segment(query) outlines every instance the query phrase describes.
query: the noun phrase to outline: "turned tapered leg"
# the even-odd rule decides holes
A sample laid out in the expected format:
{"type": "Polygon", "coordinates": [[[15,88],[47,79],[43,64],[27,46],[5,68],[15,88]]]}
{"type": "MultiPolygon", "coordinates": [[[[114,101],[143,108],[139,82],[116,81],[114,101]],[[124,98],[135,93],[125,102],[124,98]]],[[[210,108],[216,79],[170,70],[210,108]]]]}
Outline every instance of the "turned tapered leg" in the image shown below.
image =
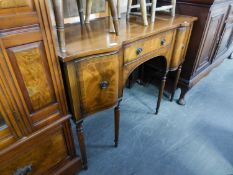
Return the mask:
{"type": "Polygon", "coordinates": [[[76,0],[77,2],[78,9],[80,18],[80,23],[83,24],[84,24],[84,19],[83,6],[82,0],[76,0]]]}
{"type": "Polygon", "coordinates": [[[114,138],[115,147],[119,146],[118,145],[119,135],[119,129],[120,115],[120,101],[116,107],[115,106],[114,113],[114,117],[115,131],[115,140],[114,138]]]}
{"type": "Polygon", "coordinates": [[[109,7],[111,12],[112,17],[115,30],[117,37],[119,34],[119,23],[116,7],[114,1],[115,0],[108,0],[109,7]]]}
{"type": "Polygon", "coordinates": [[[159,92],[158,100],[157,100],[156,115],[157,115],[159,111],[160,105],[164,90],[166,82],[167,76],[167,70],[166,72],[162,78],[160,87],[159,92]]]}
{"type": "Polygon", "coordinates": [[[121,0],[117,0],[117,9],[118,17],[120,20],[121,16],[121,0]]]}
{"type": "Polygon", "coordinates": [[[62,52],[66,52],[65,36],[64,21],[64,4],[63,0],[52,0],[54,8],[54,12],[55,16],[56,24],[57,31],[59,44],[60,49],[62,52]]]}
{"type": "Polygon", "coordinates": [[[176,75],[175,81],[173,87],[171,96],[170,101],[172,102],[174,98],[175,92],[177,88],[178,82],[180,77],[182,66],[181,64],[178,68],[176,75]]]}
{"type": "Polygon", "coordinates": [[[151,13],[151,23],[154,23],[155,19],[156,10],[157,0],[152,0],[151,13]]]}
{"type": "Polygon", "coordinates": [[[87,0],[86,3],[86,10],[85,23],[89,23],[90,22],[90,18],[92,6],[93,1],[91,0],[87,0]]]}
{"type": "Polygon", "coordinates": [[[172,5],[173,7],[171,11],[171,15],[174,17],[175,16],[176,8],[176,0],[172,0],[171,3],[172,1],[172,5]]]}
{"type": "Polygon", "coordinates": [[[86,169],[88,168],[87,162],[86,149],[84,136],[83,129],[83,121],[80,121],[76,123],[76,127],[78,139],[80,147],[80,151],[82,160],[83,168],[86,169]]]}
{"type": "Polygon", "coordinates": [[[140,6],[143,20],[144,25],[147,26],[148,24],[147,15],[146,0],[140,0],[140,6]]]}
{"type": "Polygon", "coordinates": [[[128,19],[130,15],[131,10],[132,0],[128,0],[127,7],[127,17],[126,15],[127,19],[128,19]]]}
{"type": "Polygon", "coordinates": [[[179,100],[176,102],[180,105],[185,105],[186,104],[185,101],[185,96],[189,89],[190,88],[181,88],[181,92],[179,100]]]}

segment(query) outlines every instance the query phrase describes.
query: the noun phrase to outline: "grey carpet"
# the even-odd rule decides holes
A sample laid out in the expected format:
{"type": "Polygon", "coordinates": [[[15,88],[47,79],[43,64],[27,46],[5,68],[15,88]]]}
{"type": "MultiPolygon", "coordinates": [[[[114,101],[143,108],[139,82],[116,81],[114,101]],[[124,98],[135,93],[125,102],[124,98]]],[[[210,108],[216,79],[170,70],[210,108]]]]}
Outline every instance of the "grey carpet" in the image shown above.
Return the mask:
{"type": "MultiPolygon", "coordinates": [[[[113,110],[108,110],[94,115],[85,120],[84,126],[88,160],[88,170],[79,172],[80,175],[228,175],[233,174],[233,60],[225,60],[223,64],[214,70],[191,90],[186,97],[187,105],[183,107],[171,102],[165,97],[163,99],[160,112],[157,116],[153,114],[158,91],[157,88],[151,85],[145,87],[136,85],[131,89],[125,89],[123,102],[121,104],[120,139],[118,148],[113,148],[114,126],[113,110]]],[[[179,89],[176,94],[176,100],[179,94],[179,89]]],[[[77,138],[76,140],[76,146],[78,149],[77,138]]]]}

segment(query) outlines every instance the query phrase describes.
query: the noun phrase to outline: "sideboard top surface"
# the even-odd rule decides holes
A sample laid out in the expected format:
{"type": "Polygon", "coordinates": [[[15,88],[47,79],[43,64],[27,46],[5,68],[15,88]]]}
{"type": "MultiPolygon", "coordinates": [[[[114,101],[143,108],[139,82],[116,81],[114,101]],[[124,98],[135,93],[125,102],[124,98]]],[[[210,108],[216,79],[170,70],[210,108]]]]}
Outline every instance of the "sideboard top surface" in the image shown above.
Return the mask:
{"type": "Polygon", "coordinates": [[[127,44],[140,39],[154,35],[161,32],[176,28],[180,26],[189,24],[198,19],[197,18],[188,16],[177,15],[173,18],[168,15],[157,15],[155,23],[149,25],[145,27],[143,25],[141,17],[137,16],[131,16],[128,22],[124,16],[119,20],[120,26],[120,36],[116,36],[114,33],[110,31],[114,29],[111,26],[110,18],[101,18],[97,20],[91,21],[90,24],[86,24],[82,27],[79,23],[73,24],[68,24],[65,26],[66,46],[66,53],[59,52],[58,54],[61,61],[65,62],[84,57],[93,55],[117,51],[121,48],[123,44],[127,44]]]}

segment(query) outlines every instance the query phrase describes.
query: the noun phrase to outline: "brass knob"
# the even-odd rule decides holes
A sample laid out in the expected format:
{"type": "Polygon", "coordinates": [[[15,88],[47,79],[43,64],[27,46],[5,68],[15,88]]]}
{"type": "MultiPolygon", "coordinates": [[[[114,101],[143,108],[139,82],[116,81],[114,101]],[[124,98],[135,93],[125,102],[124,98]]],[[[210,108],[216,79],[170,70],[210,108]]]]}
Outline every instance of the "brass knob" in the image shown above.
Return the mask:
{"type": "Polygon", "coordinates": [[[102,81],[100,84],[100,88],[103,89],[107,89],[109,85],[109,82],[107,81],[102,81]]]}
{"type": "Polygon", "coordinates": [[[140,55],[142,53],[143,49],[141,48],[137,48],[136,53],[138,55],[140,55]]]}
{"type": "Polygon", "coordinates": [[[161,46],[164,46],[166,43],[166,39],[164,37],[161,41],[161,46]]]}

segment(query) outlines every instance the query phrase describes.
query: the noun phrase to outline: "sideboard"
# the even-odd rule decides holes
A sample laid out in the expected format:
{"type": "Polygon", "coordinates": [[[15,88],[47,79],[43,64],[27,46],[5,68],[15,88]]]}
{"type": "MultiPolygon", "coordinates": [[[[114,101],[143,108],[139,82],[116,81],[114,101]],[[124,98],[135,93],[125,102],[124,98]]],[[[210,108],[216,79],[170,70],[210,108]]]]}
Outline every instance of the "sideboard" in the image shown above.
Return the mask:
{"type": "MultiPolygon", "coordinates": [[[[193,33],[190,40],[190,44],[187,52],[185,61],[183,67],[180,81],[179,85],[182,90],[181,95],[179,101],[180,104],[186,104],[184,99],[186,94],[193,86],[210,72],[214,68],[221,63],[224,59],[229,57],[233,58],[233,1],[231,0],[177,0],[177,14],[196,16],[198,17],[198,21],[194,24],[193,33]]],[[[169,1],[166,0],[160,0],[159,3],[165,3],[169,1]]]]}
{"type": "MultiPolygon", "coordinates": [[[[108,17],[95,20],[90,23],[83,26],[77,23],[65,25],[63,42],[65,43],[65,52],[58,47],[62,44],[57,44],[58,48],[58,53],[61,64],[64,79],[68,96],[69,106],[77,126],[77,133],[79,141],[82,159],[84,168],[87,168],[87,160],[85,144],[83,132],[83,120],[90,115],[106,109],[114,107],[115,125],[115,146],[118,146],[120,110],[120,102],[123,96],[123,90],[126,82],[130,74],[139,66],[149,60],[162,58],[166,63],[164,69],[165,74],[162,80],[161,88],[158,103],[161,98],[166,79],[166,75],[168,71],[178,69],[184,60],[192,29],[193,23],[197,18],[177,15],[175,18],[168,15],[161,15],[156,17],[155,22],[145,27],[141,18],[137,16],[131,16],[128,20],[124,15],[119,22],[120,27],[119,36],[109,32],[109,28],[111,21],[108,17]]],[[[157,105],[156,112],[159,106],[157,105]]]]}
{"type": "Polygon", "coordinates": [[[73,174],[78,170],[82,168],[81,159],[76,154],[70,126],[70,116],[68,112],[59,62],[57,58],[54,43],[51,26],[48,20],[49,16],[46,12],[46,0],[19,0],[15,1],[9,0],[4,0],[0,2],[0,173],[1,175],[52,174],[73,174]]]}

